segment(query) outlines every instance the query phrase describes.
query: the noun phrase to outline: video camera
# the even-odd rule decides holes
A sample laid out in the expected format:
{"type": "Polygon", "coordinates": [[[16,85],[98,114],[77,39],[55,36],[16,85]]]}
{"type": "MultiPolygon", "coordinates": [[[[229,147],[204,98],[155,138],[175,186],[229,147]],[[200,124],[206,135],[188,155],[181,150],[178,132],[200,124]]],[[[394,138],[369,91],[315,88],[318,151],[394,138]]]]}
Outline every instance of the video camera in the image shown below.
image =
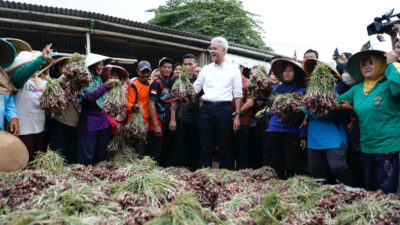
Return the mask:
{"type": "Polygon", "coordinates": [[[376,17],[374,20],[374,22],[367,26],[367,31],[369,36],[376,34],[381,34],[386,33],[388,34],[393,33],[393,26],[396,24],[400,24],[400,17],[400,13],[396,14],[393,15],[394,9],[392,9],[381,17],[376,17]],[[397,17],[399,20],[391,21],[390,19],[394,17],[397,17]]]}

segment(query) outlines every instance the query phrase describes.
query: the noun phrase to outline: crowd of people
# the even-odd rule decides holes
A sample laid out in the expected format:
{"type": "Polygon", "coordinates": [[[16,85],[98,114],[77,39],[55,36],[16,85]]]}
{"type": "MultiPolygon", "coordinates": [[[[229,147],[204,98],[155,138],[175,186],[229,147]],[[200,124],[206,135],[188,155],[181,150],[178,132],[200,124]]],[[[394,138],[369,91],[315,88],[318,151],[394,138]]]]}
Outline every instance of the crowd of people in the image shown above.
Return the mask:
{"type": "MultiPolygon", "coordinates": [[[[210,41],[209,54],[213,62],[200,68],[194,54],[185,54],[180,62],[175,62],[166,56],[160,59],[156,69],[146,60],[138,61],[135,76],[131,76],[123,67],[110,64],[110,57],[90,53],[85,58],[85,64],[92,77],[89,84],[72,97],[68,97],[65,108],[57,115],[51,115],[40,108],[41,95],[52,79],[65,88],[69,88],[65,72],[70,63],[70,58],[53,52],[52,45],[47,45],[41,53],[33,52],[29,44],[22,40],[10,38],[0,38],[1,55],[0,80],[0,130],[7,130],[20,138],[28,149],[30,160],[34,159],[36,151],[44,151],[49,147],[60,152],[69,164],[93,165],[106,159],[108,142],[118,131],[115,127],[127,124],[136,113],[141,113],[148,129],[148,137],[144,140],[137,140],[130,143],[137,154],[150,156],[162,166],[188,167],[192,170],[213,166],[213,159],[219,163],[219,168],[232,169],[258,168],[266,165],[274,168],[280,178],[284,179],[297,175],[309,175],[320,183],[339,183],[349,187],[399,193],[399,159],[400,134],[396,131],[400,124],[400,42],[398,38],[393,39],[393,50],[387,52],[364,49],[354,54],[344,53],[334,57],[337,64],[329,67],[337,81],[334,88],[339,106],[320,118],[303,107],[299,107],[292,113],[301,115],[302,119],[296,121],[284,120],[271,109],[272,103],[271,97],[292,93],[307,94],[307,78],[311,76],[305,63],[301,65],[294,59],[276,57],[272,59],[270,71],[267,75],[274,88],[268,95],[262,97],[254,96],[245,88],[248,78],[259,72],[260,66],[249,68],[225,62],[229,44],[225,38],[217,37],[210,41]],[[127,104],[125,112],[114,119],[104,112],[103,105],[108,93],[118,82],[122,83],[127,104]],[[185,105],[179,105],[170,100],[170,90],[185,68],[196,95],[185,105]]],[[[304,62],[318,59],[318,52],[311,49],[304,53],[304,62]]]]}

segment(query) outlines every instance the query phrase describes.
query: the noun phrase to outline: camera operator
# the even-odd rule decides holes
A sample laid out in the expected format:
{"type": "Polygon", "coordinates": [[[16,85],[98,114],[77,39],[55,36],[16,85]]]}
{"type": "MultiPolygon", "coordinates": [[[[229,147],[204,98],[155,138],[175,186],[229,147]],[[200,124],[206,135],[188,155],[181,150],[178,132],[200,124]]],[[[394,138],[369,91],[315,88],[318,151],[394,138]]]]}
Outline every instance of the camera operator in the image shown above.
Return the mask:
{"type": "MultiPolygon", "coordinates": [[[[391,38],[393,50],[394,49],[399,47],[395,47],[397,37],[398,34],[400,34],[400,13],[396,14],[393,14],[394,10],[393,8],[392,10],[380,17],[375,17],[374,22],[367,26],[367,31],[369,36],[376,34],[378,34],[378,39],[381,41],[385,41],[384,40],[379,34],[388,34],[391,38]],[[391,20],[391,18],[395,18],[396,17],[399,19],[395,20],[391,20]]],[[[364,50],[363,47],[362,50],[364,50]]]]}

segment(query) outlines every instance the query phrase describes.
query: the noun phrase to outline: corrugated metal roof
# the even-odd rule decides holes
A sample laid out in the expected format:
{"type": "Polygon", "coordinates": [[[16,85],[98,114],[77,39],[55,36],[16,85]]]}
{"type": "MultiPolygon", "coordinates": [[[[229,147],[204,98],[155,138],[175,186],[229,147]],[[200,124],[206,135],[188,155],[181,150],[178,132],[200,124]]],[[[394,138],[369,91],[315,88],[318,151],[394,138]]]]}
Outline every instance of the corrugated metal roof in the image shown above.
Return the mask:
{"type": "MultiPolygon", "coordinates": [[[[23,20],[47,23],[86,28],[89,30],[90,25],[89,21],[94,20],[94,28],[98,30],[102,30],[115,32],[162,40],[184,44],[206,49],[211,38],[207,36],[156,26],[97,13],[78,10],[54,7],[30,4],[0,0],[0,18],[6,18],[23,20]]],[[[275,53],[237,44],[231,42],[229,52],[246,56],[255,57],[259,59],[268,55],[267,59],[273,56],[283,56],[275,53]]],[[[27,25],[5,24],[4,27],[8,26],[13,28],[20,29],[31,28],[27,25]]],[[[57,32],[57,29],[43,28],[34,28],[39,30],[57,32]]]]}

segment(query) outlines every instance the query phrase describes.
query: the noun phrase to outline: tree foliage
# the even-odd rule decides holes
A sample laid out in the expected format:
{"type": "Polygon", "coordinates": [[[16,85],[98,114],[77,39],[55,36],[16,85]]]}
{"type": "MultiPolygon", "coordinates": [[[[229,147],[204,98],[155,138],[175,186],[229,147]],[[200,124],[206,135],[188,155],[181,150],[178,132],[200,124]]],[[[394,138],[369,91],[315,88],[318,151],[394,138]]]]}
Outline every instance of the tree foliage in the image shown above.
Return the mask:
{"type": "Polygon", "coordinates": [[[273,50],[267,46],[261,38],[265,31],[260,27],[261,22],[253,18],[259,16],[243,9],[242,2],[238,0],[167,0],[166,4],[149,10],[147,12],[155,12],[155,17],[147,22],[151,24],[183,31],[190,32],[213,37],[218,36],[223,36],[229,41],[265,50],[273,50]]]}

